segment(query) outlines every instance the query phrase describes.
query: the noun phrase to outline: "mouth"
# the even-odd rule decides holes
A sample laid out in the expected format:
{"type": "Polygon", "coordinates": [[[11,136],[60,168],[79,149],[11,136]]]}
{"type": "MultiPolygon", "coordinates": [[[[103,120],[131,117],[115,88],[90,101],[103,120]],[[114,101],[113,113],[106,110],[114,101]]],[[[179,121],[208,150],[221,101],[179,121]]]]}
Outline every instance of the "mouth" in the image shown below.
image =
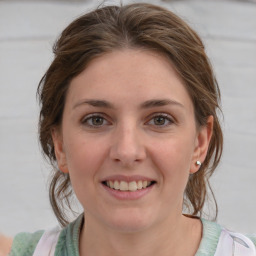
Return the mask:
{"type": "Polygon", "coordinates": [[[112,180],[108,180],[102,182],[103,185],[114,190],[123,191],[136,192],[134,191],[142,190],[154,185],[157,182],[155,181],[148,181],[144,180],[134,181],[127,182],[127,181],[112,180]]]}

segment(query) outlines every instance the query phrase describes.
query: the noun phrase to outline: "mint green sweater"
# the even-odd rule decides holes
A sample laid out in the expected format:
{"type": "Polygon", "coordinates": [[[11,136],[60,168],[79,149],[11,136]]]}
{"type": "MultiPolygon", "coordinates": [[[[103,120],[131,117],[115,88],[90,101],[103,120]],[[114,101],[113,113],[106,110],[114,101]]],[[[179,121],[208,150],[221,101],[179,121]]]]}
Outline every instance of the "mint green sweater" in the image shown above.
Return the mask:
{"type": "MultiPolygon", "coordinates": [[[[79,238],[80,228],[82,224],[83,219],[83,215],[80,215],[75,221],[71,223],[61,231],[55,252],[55,256],[79,256],[79,238]]],[[[216,223],[212,222],[202,219],[203,227],[203,236],[198,250],[195,256],[213,256],[215,253],[220,235],[222,230],[221,226],[216,223]]],[[[10,256],[32,256],[37,244],[41,237],[44,231],[38,231],[34,233],[21,233],[15,236],[12,247],[11,251],[10,256]]],[[[249,237],[253,242],[256,246],[256,236],[251,236],[253,237],[249,237]]]]}

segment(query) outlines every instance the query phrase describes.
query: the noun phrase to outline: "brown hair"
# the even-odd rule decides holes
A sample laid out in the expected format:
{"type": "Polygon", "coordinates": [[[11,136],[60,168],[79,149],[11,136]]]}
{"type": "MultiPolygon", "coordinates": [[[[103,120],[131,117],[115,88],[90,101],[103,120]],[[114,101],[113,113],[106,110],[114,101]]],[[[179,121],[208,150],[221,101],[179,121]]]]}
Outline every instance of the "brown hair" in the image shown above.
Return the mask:
{"type": "Polygon", "coordinates": [[[50,201],[56,217],[62,225],[66,225],[68,221],[64,208],[65,202],[70,209],[70,198],[72,191],[69,175],[61,172],[56,166],[56,158],[51,133],[52,128],[61,124],[66,95],[71,80],[83,71],[91,60],[108,52],[124,48],[142,48],[158,52],[169,58],[184,81],[188,92],[194,104],[196,122],[200,126],[206,125],[206,120],[211,114],[214,118],[213,135],[210,142],[207,156],[199,171],[190,176],[184,195],[185,205],[190,205],[192,215],[201,215],[207,194],[208,180],[214,171],[220,160],[223,144],[222,132],[217,114],[219,108],[220,95],[219,88],[213,73],[211,66],[204,50],[204,46],[198,35],[182,20],[170,11],[160,7],[145,3],[143,4],[133,4],[122,6],[108,6],[99,8],[82,16],[70,24],[63,32],[55,44],[53,49],[55,56],[49,68],[41,80],[38,87],[38,93],[41,105],[39,125],[40,140],[43,151],[50,160],[54,168],[53,175],[50,185],[50,201]]]}

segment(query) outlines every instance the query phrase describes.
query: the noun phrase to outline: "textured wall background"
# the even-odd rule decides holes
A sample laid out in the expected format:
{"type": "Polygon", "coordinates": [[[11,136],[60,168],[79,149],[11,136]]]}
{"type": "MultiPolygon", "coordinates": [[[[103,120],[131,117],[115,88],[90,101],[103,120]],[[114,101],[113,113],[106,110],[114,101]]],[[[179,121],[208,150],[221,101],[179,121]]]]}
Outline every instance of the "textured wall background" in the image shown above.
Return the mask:
{"type": "MultiPolygon", "coordinates": [[[[0,1],[0,164],[0,232],[11,235],[24,230],[31,231],[55,225],[56,221],[49,206],[47,191],[47,179],[49,172],[49,166],[42,160],[37,140],[37,121],[38,109],[35,96],[38,82],[52,59],[51,47],[56,37],[66,25],[80,14],[97,6],[98,2],[86,1],[24,1],[0,1]]],[[[225,142],[224,156],[221,165],[212,180],[213,187],[219,204],[219,222],[232,229],[245,232],[256,232],[256,199],[256,84],[256,5],[247,1],[161,1],[154,0],[146,2],[159,3],[169,8],[189,22],[202,36],[216,72],[222,93],[223,102],[225,142]]],[[[107,1],[115,4],[120,1],[107,1]]]]}

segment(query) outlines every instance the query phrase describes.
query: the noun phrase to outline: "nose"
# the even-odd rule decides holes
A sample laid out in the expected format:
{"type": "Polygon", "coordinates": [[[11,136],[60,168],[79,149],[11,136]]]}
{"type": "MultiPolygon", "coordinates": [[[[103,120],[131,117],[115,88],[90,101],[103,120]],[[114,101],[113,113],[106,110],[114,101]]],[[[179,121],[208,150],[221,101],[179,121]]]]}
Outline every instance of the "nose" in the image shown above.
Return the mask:
{"type": "Polygon", "coordinates": [[[142,161],[146,158],[146,153],[145,146],[143,142],[143,140],[138,128],[135,127],[137,126],[131,126],[129,127],[122,127],[116,128],[116,131],[114,135],[113,133],[113,138],[112,145],[110,151],[110,157],[113,161],[118,162],[124,166],[128,167],[132,167],[133,165],[142,161]]]}

